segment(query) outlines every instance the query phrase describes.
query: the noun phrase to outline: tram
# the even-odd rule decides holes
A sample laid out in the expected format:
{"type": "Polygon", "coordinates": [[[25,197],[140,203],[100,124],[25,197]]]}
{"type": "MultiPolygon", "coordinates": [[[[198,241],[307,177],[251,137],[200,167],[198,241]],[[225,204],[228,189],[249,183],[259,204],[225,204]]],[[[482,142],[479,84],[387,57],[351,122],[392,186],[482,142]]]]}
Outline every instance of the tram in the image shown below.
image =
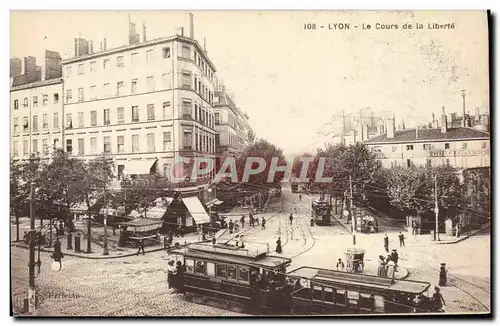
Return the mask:
{"type": "Polygon", "coordinates": [[[428,294],[430,283],[404,280],[394,280],[376,276],[336,271],[305,266],[286,273],[286,268],[290,266],[292,259],[268,255],[266,250],[251,250],[227,244],[191,244],[183,248],[170,249],[169,254],[176,256],[179,265],[176,274],[169,272],[169,285],[184,293],[185,298],[199,303],[236,311],[262,315],[360,314],[413,313],[431,312],[432,304],[429,303],[428,294]]]}
{"type": "Polygon", "coordinates": [[[315,199],[317,200],[313,200],[311,206],[313,215],[315,222],[316,225],[331,225],[331,207],[328,202],[324,199],[315,199]]]}

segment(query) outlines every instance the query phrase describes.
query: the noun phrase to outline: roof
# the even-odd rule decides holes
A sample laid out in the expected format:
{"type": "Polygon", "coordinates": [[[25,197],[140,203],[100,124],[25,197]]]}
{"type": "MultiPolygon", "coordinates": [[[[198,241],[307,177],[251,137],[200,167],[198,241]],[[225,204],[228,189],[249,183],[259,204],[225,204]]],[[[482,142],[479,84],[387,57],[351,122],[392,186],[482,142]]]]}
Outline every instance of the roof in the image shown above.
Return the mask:
{"type": "Polygon", "coordinates": [[[62,60],[62,65],[69,64],[86,60],[100,57],[113,54],[144,47],[151,46],[158,44],[165,43],[177,40],[184,42],[190,43],[198,48],[198,52],[203,56],[207,62],[215,72],[216,68],[215,66],[208,57],[204,50],[196,40],[183,36],[179,35],[171,36],[149,40],[145,42],[128,45],[121,46],[116,48],[109,49],[80,56],[66,59],[62,60]]]}
{"type": "Polygon", "coordinates": [[[159,222],[156,220],[152,220],[145,218],[138,218],[128,222],[122,223],[122,225],[135,226],[145,226],[161,224],[163,222],[159,222]]]}
{"type": "Polygon", "coordinates": [[[30,83],[27,83],[23,80],[17,78],[25,76],[23,75],[19,76],[15,76],[12,85],[13,85],[10,90],[11,92],[26,89],[40,87],[52,85],[61,84],[62,82],[62,78],[55,78],[47,80],[42,81],[38,81],[30,83]]]}
{"type": "Polygon", "coordinates": [[[418,129],[418,138],[416,138],[416,129],[412,129],[399,131],[396,131],[393,138],[387,138],[387,134],[380,135],[367,140],[363,143],[369,144],[390,143],[412,142],[433,141],[437,141],[469,139],[490,139],[490,134],[486,132],[466,127],[461,127],[457,128],[450,128],[446,133],[442,133],[440,129],[418,129]]]}

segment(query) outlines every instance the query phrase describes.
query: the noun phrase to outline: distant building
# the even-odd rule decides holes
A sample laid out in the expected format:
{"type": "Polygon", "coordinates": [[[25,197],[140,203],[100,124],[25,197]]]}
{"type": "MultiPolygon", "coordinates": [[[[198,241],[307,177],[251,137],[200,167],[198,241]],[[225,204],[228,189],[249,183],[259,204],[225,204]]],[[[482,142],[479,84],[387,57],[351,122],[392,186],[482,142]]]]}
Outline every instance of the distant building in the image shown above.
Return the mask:
{"type": "Polygon", "coordinates": [[[395,131],[394,119],[390,119],[387,133],[369,139],[364,142],[374,152],[382,163],[384,167],[388,168],[397,166],[410,167],[418,165],[423,166],[449,165],[461,169],[490,166],[490,133],[468,127],[459,127],[449,128],[446,114],[442,114],[440,128],[416,129],[395,131]]]}
{"type": "Polygon", "coordinates": [[[22,63],[21,59],[17,58],[13,58],[11,59],[10,60],[10,77],[13,77],[18,76],[22,74],[22,63]]]}

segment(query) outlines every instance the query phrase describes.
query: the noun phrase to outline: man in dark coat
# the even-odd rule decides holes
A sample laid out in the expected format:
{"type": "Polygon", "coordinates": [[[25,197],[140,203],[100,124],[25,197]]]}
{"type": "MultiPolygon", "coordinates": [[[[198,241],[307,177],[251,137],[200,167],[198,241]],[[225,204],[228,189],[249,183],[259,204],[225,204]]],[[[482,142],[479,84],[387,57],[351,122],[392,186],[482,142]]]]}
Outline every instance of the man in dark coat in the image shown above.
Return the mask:
{"type": "Polygon", "coordinates": [[[400,245],[400,247],[405,247],[405,245],[404,241],[405,237],[402,233],[401,231],[398,236],[400,245]]]}
{"type": "Polygon", "coordinates": [[[266,221],[264,217],[262,219],[262,225],[261,223],[262,228],[260,229],[265,230],[266,228],[266,221]]]}
{"type": "Polygon", "coordinates": [[[244,228],[245,220],[245,215],[242,215],[241,219],[240,220],[242,228],[244,228]]]}
{"type": "Polygon", "coordinates": [[[282,253],[282,246],[281,239],[280,236],[276,242],[277,246],[276,247],[276,252],[278,253],[282,253]]]}
{"type": "Polygon", "coordinates": [[[293,224],[293,217],[292,212],[289,217],[290,223],[291,224],[293,224]]]}
{"type": "Polygon", "coordinates": [[[138,246],[138,250],[137,254],[138,256],[141,251],[142,251],[143,255],[145,255],[144,244],[144,242],[142,236],[139,240],[138,246]]]}
{"type": "Polygon", "coordinates": [[[384,247],[387,253],[388,251],[389,253],[389,239],[387,234],[385,234],[384,241],[384,247]]]}
{"type": "Polygon", "coordinates": [[[392,252],[391,256],[391,260],[394,262],[395,266],[395,271],[397,271],[398,263],[399,256],[396,249],[393,249],[392,252]]]}
{"type": "Polygon", "coordinates": [[[234,224],[232,220],[231,219],[228,225],[229,227],[229,232],[232,233],[233,233],[234,224]]]}

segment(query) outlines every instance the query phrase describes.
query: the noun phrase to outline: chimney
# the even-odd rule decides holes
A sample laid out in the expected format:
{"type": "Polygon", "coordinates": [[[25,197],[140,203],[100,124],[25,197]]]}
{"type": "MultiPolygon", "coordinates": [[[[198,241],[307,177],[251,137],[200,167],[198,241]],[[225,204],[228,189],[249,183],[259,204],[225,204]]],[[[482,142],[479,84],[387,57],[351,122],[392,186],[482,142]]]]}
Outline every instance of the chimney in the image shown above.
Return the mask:
{"type": "Polygon", "coordinates": [[[443,105],[442,109],[441,122],[441,133],[446,133],[448,130],[447,116],[445,111],[445,107],[443,105]]]}
{"type": "Polygon", "coordinates": [[[129,35],[128,33],[129,41],[129,45],[136,44],[140,42],[139,36],[136,32],[136,24],[131,22],[130,18],[130,14],[129,17],[129,35]]]}
{"type": "Polygon", "coordinates": [[[419,126],[417,126],[416,129],[416,139],[420,138],[419,137],[419,132],[418,134],[419,128],[419,126]]]}
{"type": "Polygon", "coordinates": [[[36,58],[31,56],[24,58],[24,63],[25,71],[24,75],[26,75],[27,83],[30,83],[36,81],[37,73],[36,58]]]}
{"type": "Polygon", "coordinates": [[[205,54],[207,53],[206,46],[206,37],[204,37],[204,42],[203,47],[205,54]]]}
{"type": "Polygon", "coordinates": [[[89,41],[89,54],[93,54],[94,53],[93,48],[93,41],[89,41]]]}
{"type": "Polygon", "coordinates": [[[146,32],[146,28],[145,21],[143,21],[143,42],[146,42],[147,41],[146,32]]]}
{"type": "Polygon", "coordinates": [[[389,124],[387,128],[387,138],[390,139],[394,138],[395,134],[395,118],[393,114],[393,117],[388,119],[389,124]]]}
{"type": "Polygon", "coordinates": [[[177,28],[176,29],[176,34],[182,36],[184,36],[184,29],[183,27],[179,27],[177,28]]]}
{"type": "Polygon", "coordinates": [[[190,38],[194,40],[194,18],[192,13],[191,12],[189,13],[190,19],[190,38]]]}
{"type": "Polygon", "coordinates": [[[405,124],[403,118],[402,121],[402,130],[405,130],[405,124]]]}
{"type": "Polygon", "coordinates": [[[480,108],[478,108],[480,107],[476,108],[475,116],[475,120],[477,121],[480,120],[480,108]]]}
{"type": "Polygon", "coordinates": [[[465,98],[466,94],[465,96],[465,90],[462,90],[463,105],[463,109],[462,124],[463,127],[466,127],[466,111],[465,98]]]}
{"type": "Polygon", "coordinates": [[[103,51],[106,51],[107,49],[107,43],[106,38],[104,38],[103,43],[103,51]]]}
{"type": "Polygon", "coordinates": [[[369,138],[368,131],[368,124],[364,124],[363,127],[363,137],[364,139],[362,140],[367,140],[369,138]]]}
{"type": "Polygon", "coordinates": [[[62,75],[62,67],[61,63],[62,59],[58,52],[47,50],[45,52],[45,63],[44,80],[48,80],[56,78],[60,78],[62,75]]]}
{"type": "Polygon", "coordinates": [[[11,58],[10,61],[10,77],[12,77],[22,75],[22,63],[21,59],[17,58],[11,58]]]}
{"type": "Polygon", "coordinates": [[[78,39],[75,38],[74,41],[74,53],[75,57],[78,57],[79,55],[78,39]]]}
{"type": "Polygon", "coordinates": [[[103,42],[100,42],[100,52],[104,51],[103,50],[103,42]]]}

